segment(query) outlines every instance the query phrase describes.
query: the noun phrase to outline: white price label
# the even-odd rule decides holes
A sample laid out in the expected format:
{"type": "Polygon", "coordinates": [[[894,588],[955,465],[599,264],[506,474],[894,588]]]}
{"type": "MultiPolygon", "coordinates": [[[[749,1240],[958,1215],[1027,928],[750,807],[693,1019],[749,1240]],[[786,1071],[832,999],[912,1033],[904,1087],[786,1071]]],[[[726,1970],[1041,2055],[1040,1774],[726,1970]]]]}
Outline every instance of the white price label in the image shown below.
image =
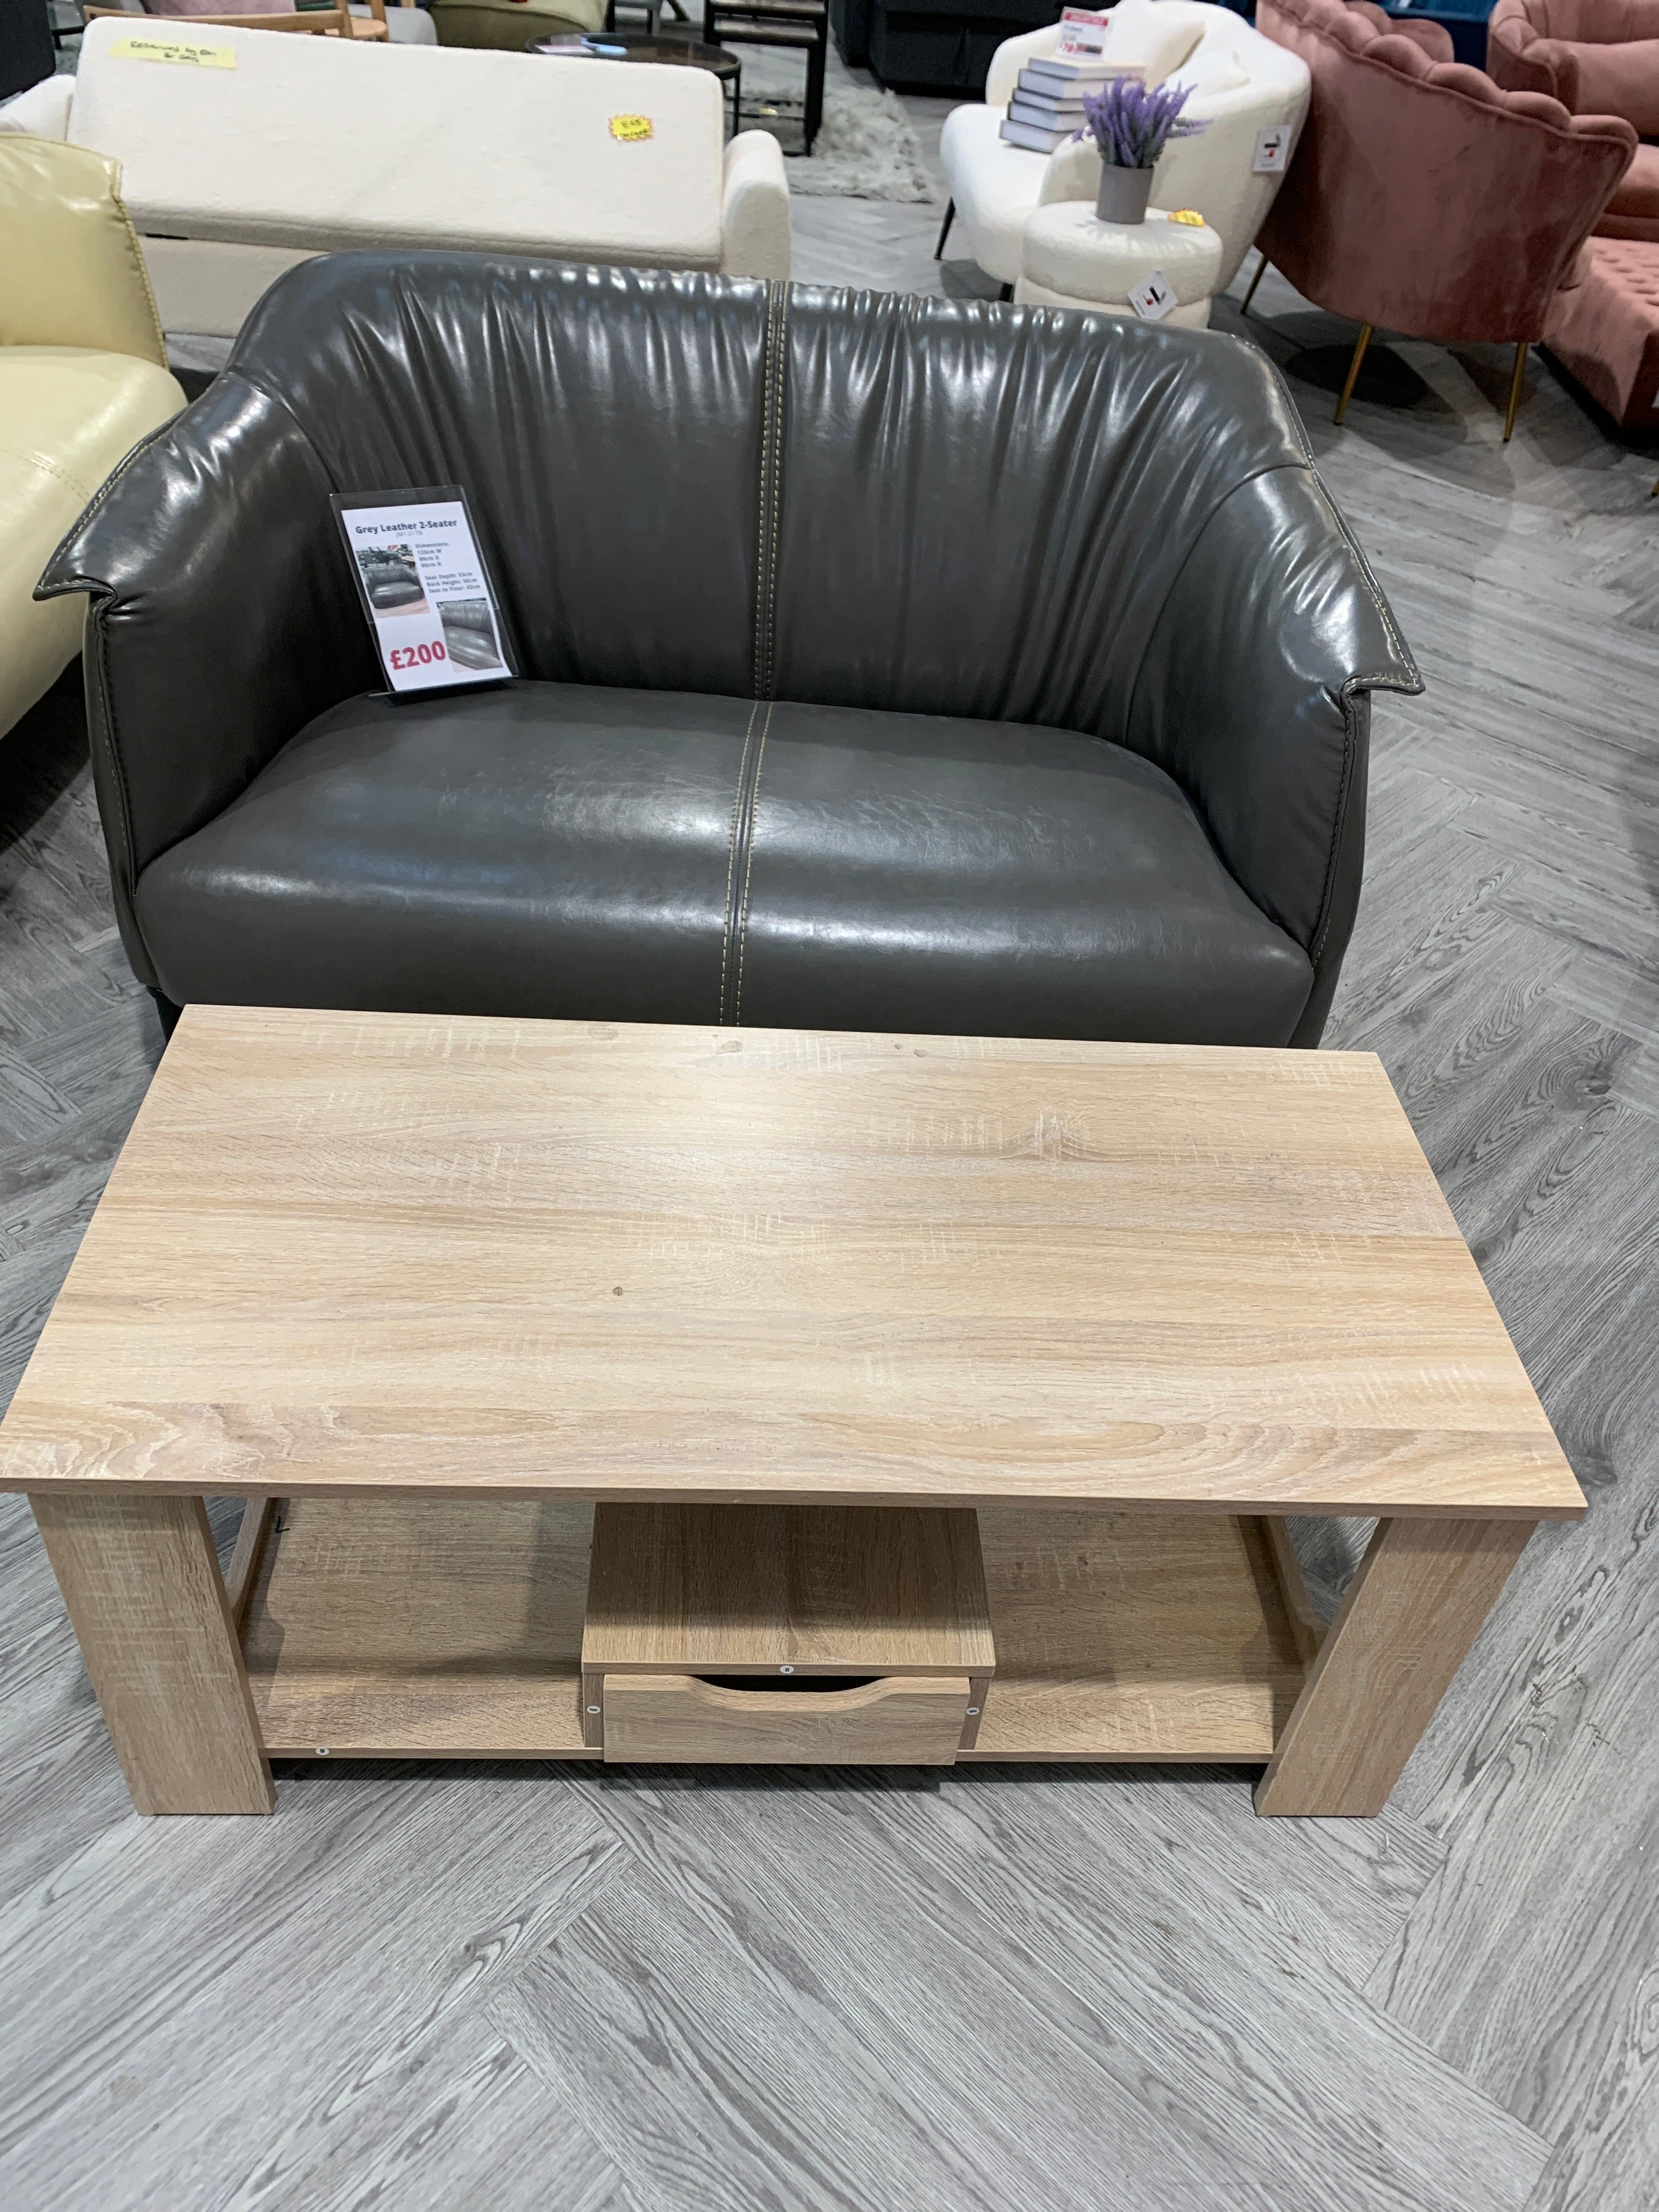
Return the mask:
{"type": "Polygon", "coordinates": [[[1133,289],[1127,295],[1129,303],[1139,318],[1157,322],[1168,314],[1176,303],[1176,294],[1168,278],[1161,271],[1154,270],[1143,283],[1133,289]]]}
{"type": "Polygon", "coordinates": [[[360,593],[392,690],[399,693],[441,686],[504,681],[512,674],[501,644],[495,602],[477,548],[464,495],[456,488],[444,487],[422,495],[335,495],[334,502],[356,571],[360,593]]]}
{"type": "Polygon", "coordinates": [[[1293,133],[1291,125],[1285,124],[1266,127],[1257,133],[1252,166],[1254,173],[1276,173],[1283,171],[1288,161],[1293,133]]]}

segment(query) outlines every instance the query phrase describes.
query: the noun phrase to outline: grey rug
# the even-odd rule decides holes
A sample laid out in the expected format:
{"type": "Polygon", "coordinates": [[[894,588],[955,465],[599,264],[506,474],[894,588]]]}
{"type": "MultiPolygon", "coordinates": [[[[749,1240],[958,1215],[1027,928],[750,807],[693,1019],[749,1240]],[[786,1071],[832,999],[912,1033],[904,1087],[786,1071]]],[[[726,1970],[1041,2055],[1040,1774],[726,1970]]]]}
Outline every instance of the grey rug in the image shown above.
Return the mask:
{"type": "Polygon", "coordinates": [[[874,87],[830,82],[826,87],[823,122],[810,157],[802,156],[805,58],[739,46],[742,63],[742,127],[773,130],[789,155],[788,181],[792,194],[921,203],[933,201],[938,188],[927,170],[916,132],[896,94],[874,87]]]}

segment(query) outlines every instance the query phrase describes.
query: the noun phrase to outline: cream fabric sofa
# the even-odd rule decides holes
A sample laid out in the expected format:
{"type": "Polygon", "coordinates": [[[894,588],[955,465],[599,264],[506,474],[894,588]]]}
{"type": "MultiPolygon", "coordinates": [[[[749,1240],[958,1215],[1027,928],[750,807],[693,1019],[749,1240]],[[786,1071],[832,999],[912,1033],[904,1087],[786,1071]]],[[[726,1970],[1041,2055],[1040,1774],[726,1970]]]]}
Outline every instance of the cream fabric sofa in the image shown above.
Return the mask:
{"type": "Polygon", "coordinates": [[[725,144],[722,88],[713,75],[694,69],[307,38],[169,22],[167,33],[228,58],[209,65],[167,65],[127,52],[130,26],[108,17],[89,25],[76,76],[51,79],[0,109],[0,128],[57,137],[118,159],[166,331],[229,337],[275,278],[313,253],[356,247],[476,249],[562,260],[689,269],[777,278],[790,272],[789,198],[781,147],[768,133],[749,132],[725,144]],[[649,137],[617,138],[609,125],[620,114],[649,118],[649,137]]]}
{"type": "Polygon", "coordinates": [[[184,393],[165,367],[165,349],[136,238],[121,204],[116,165],[81,149],[20,137],[0,140],[0,732],[7,732],[49,687],[80,649],[84,603],[79,596],[34,603],[33,587],[59,543],[129,450],[184,406],[184,393]]]}
{"type": "MultiPolygon", "coordinates": [[[[1258,133],[1271,125],[1300,125],[1307,112],[1311,81],[1300,57],[1267,40],[1231,9],[1197,0],[1120,0],[1115,27],[1121,59],[1139,59],[1139,32],[1146,31],[1146,52],[1181,50],[1170,32],[1188,33],[1179,64],[1148,75],[1150,81],[1186,84],[1194,89],[1184,112],[1207,125],[1201,134],[1172,143],[1156,167],[1150,198],[1163,209],[1195,208],[1223,240],[1218,290],[1230,283],[1262,222],[1283,175],[1253,171],[1258,133]]],[[[966,230],[975,258],[986,273],[1006,285],[1016,285],[1023,274],[1022,242],[1025,224],[1039,205],[1096,198],[1100,161],[1091,142],[1067,142],[1046,156],[1001,141],[999,129],[1021,68],[1033,57],[1052,52],[1060,36],[1057,24],[1006,42],[992,58],[984,105],[954,109],[943,127],[940,154],[956,221],[966,230]]]]}

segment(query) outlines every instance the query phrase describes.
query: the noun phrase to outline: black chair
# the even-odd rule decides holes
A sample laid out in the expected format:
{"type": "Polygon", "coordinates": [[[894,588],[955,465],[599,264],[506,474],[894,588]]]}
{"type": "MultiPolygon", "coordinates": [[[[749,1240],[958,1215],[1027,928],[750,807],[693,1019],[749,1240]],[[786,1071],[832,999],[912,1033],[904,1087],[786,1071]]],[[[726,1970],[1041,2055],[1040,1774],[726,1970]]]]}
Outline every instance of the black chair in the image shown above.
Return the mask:
{"type": "Polygon", "coordinates": [[[43,589],[92,594],[85,653],[94,763],[123,936],[139,977],[170,1000],[1276,1046],[1319,1039],[1360,890],[1370,694],[1421,686],[1377,586],[1315,472],[1293,404],[1266,356],[1232,338],[1089,314],[471,255],[346,253],[304,262],[272,287],[209,391],[125,462],[52,561],[43,589]],[[520,678],[501,688],[387,698],[329,495],[465,486],[520,678]]]}

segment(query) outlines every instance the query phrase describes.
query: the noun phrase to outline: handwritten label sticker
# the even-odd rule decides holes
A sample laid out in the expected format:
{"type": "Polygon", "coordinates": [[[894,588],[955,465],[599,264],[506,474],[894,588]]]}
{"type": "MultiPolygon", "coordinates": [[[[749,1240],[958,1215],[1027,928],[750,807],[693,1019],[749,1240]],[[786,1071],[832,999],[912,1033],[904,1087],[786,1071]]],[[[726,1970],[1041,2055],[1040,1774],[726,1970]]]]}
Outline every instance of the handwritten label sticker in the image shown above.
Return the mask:
{"type": "Polygon", "coordinates": [[[1287,164],[1293,134],[1291,126],[1286,124],[1268,126],[1257,132],[1252,169],[1254,173],[1276,173],[1282,171],[1287,164]]]}
{"type": "Polygon", "coordinates": [[[1170,222],[1188,227],[1199,228],[1204,227],[1205,219],[1200,211],[1190,209],[1181,209],[1170,212],[1169,218],[1170,222]]]}
{"type": "Polygon", "coordinates": [[[1175,291],[1168,278],[1161,271],[1154,270],[1143,283],[1133,289],[1127,295],[1129,303],[1139,318],[1153,322],[1162,319],[1176,304],[1175,291]]]}
{"type": "Polygon", "coordinates": [[[617,114],[610,118],[609,127],[611,137],[618,141],[634,143],[651,139],[653,136],[653,125],[650,118],[638,114],[617,114]]]}
{"type": "Polygon", "coordinates": [[[228,70],[235,70],[238,62],[234,51],[222,46],[205,44],[183,39],[133,35],[114,41],[108,51],[114,56],[175,65],[228,70]]]}

